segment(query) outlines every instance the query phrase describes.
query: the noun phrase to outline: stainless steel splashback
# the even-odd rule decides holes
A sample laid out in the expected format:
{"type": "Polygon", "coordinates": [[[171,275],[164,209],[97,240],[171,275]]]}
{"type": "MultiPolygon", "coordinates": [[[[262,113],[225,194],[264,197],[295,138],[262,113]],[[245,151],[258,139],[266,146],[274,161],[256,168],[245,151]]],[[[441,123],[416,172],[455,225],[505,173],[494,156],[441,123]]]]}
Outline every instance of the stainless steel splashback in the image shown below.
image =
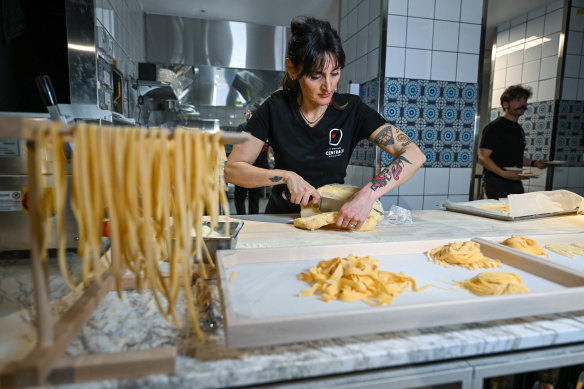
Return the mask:
{"type": "Polygon", "coordinates": [[[145,14],[146,43],[146,61],[153,63],[195,65],[277,71],[285,71],[285,54],[287,38],[287,29],[283,26],[273,26],[259,25],[240,22],[223,21],[187,18],[161,15],[145,14]]]}

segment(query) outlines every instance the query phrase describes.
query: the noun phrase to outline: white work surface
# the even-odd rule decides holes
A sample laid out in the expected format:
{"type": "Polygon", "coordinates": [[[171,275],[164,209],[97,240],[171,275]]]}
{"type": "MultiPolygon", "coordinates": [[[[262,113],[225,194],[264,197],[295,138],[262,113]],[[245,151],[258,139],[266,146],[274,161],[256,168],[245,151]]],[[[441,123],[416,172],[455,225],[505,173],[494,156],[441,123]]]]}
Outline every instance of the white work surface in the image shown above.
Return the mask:
{"type": "MultiPolygon", "coordinates": [[[[471,367],[473,358],[552,346],[556,347],[584,342],[584,312],[578,312],[408,331],[251,349],[236,353],[223,349],[224,337],[221,329],[201,342],[195,340],[185,315],[180,318],[185,327],[179,330],[161,317],[149,293],[123,292],[123,299],[119,300],[114,292],[109,293],[65,353],[70,356],[175,345],[179,349],[175,374],[146,376],[141,378],[96,382],[85,385],[75,384],[75,388],[156,387],[212,388],[231,386],[255,386],[264,383],[316,378],[385,368],[426,365],[430,370],[435,365],[437,374],[444,367],[434,363],[454,360],[471,367]]],[[[320,245],[436,239],[455,239],[496,236],[580,233],[584,231],[584,216],[568,216],[512,222],[500,221],[444,211],[419,211],[413,213],[414,225],[382,226],[371,232],[307,231],[294,229],[288,216],[260,215],[240,218],[245,223],[238,237],[237,249],[268,247],[290,247],[304,245],[320,245]]],[[[29,261],[0,259],[0,371],[10,362],[22,357],[32,346],[36,337],[30,308],[32,304],[29,261]]],[[[52,272],[51,285],[54,313],[62,312],[70,303],[58,275],[52,272]]],[[[212,287],[216,309],[220,306],[217,289],[212,287]]],[[[177,312],[185,312],[185,301],[178,301],[177,312]]]]}

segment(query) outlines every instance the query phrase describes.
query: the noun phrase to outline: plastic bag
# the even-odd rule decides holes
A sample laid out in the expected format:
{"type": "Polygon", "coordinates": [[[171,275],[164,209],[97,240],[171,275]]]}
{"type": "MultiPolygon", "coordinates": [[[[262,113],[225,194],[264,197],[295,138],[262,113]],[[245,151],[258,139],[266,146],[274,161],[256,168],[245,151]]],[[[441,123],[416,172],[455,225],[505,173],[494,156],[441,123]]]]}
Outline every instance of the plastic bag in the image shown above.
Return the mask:
{"type": "Polygon", "coordinates": [[[410,210],[394,205],[393,204],[391,208],[388,212],[384,217],[380,223],[380,225],[396,225],[409,224],[413,224],[413,222],[410,210]]]}

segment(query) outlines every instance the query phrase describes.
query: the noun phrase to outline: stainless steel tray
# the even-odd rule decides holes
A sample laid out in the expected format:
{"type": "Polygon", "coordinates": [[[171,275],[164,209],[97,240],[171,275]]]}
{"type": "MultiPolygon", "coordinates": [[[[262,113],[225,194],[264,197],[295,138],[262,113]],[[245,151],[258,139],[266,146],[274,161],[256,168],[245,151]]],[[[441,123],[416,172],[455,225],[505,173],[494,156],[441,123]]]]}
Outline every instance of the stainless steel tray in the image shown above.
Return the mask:
{"type": "Polygon", "coordinates": [[[516,221],[548,217],[564,215],[575,214],[577,209],[567,211],[553,212],[522,216],[515,217],[504,214],[498,211],[478,208],[466,205],[462,205],[455,203],[446,202],[442,204],[448,212],[449,211],[484,217],[494,219],[506,221],[516,221]]]}

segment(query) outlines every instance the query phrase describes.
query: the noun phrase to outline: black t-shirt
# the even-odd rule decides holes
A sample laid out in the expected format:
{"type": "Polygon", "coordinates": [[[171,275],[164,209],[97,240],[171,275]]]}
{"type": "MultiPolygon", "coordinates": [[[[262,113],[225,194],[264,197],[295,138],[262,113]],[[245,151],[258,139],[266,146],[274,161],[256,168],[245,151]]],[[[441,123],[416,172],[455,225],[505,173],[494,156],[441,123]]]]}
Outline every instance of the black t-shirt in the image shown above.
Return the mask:
{"type": "Polygon", "coordinates": [[[344,183],[346,168],[356,144],[362,139],[366,139],[378,128],[386,123],[385,119],[375,111],[363,103],[357,95],[334,93],[333,99],[339,106],[348,105],[343,109],[337,109],[330,105],[321,121],[315,127],[310,127],[304,120],[299,111],[296,91],[277,91],[270,96],[256,111],[247,124],[246,131],[262,141],[268,141],[273,149],[276,169],[294,171],[316,188],[327,184],[344,183]]]}
{"type": "Polygon", "coordinates": [[[526,144],[525,139],[525,134],[523,128],[517,123],[503,117],[499,117],[485,127],[480,145],[480,148],[484,148],[492,150],[490,157],[500,168],[509,167],[523,167],[523,157],[526,144]]]}
{"type": "MultiPolygon", "coordinates": [[[[269,142],[265,142],[260,153],[257,158],[253,165],[254,166],[267,169],[269,168],[268,156],[269,148],[269,142]]],[[[237,130],[240,132],[245,131],[247,132],[246,128],[247,124],[248,123],[243,123],[238,126],[237,130]]]]}

